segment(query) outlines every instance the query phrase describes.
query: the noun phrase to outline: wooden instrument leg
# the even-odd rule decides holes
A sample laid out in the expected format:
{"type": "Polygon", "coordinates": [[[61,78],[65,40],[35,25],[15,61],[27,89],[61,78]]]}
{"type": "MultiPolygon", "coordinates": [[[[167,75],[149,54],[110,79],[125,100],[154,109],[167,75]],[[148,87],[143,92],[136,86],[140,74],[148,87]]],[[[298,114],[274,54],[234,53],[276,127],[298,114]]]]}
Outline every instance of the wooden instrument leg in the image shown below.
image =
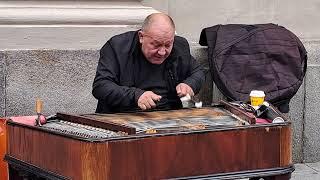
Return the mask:
{"type": "Polygon", "coordinates": [[[9,167],[9,180],[21,180],[25,179],[21,176],[20,175],[21,173],[15,169],[10,166],[9,167]]]}
{"type": "Polygon", "coordinates": [[[47,180],[44,178],[42,178],[26,172],[22,170],[15,168],[13,168],[13,167],[9,165],[9,180],[47,180]]]}
{"type": "Polygon", "coordinates": [[[291,173],[289,173],[287,174],[280,175],[268,177],[267,178],[266,180],[289,180],[291,177],[291,173]]]}

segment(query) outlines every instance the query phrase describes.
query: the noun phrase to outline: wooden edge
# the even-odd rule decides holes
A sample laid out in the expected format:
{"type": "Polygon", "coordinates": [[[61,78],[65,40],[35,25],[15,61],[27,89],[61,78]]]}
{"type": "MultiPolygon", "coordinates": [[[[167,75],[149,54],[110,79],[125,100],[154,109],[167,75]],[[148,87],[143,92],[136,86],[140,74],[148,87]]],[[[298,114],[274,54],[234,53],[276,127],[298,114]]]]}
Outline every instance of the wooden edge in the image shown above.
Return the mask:
{"type": "Polygon", "coordinates": [[[238,116],[248,122],[250,123],[248,124],[254,124],[256,123],[256,119],[254,115],[246,112],[235,106],[234,106],[231,104],[225,101],[221,100],[219,103],[224,106],[225,109],[238,116]]]}
{"type": "Polygon", "coordinates": [[[75,115],[68,114],[64,113],[57,113],[57,117],[67,121],[84,124],[101,128],[114,131],[120,131],[130,134],[128,135],[135,134],[136,134],[136,129],[132,127],[127,126],[114,123],[110,122],[103,122],[92,118],[75,115]]]}
{"type": "Polygon", "coordinates": [[[291,124],[289,124],[289,125],[280,129],[280,166],[284,166],[292,163],[292,137],[291,124]]]}

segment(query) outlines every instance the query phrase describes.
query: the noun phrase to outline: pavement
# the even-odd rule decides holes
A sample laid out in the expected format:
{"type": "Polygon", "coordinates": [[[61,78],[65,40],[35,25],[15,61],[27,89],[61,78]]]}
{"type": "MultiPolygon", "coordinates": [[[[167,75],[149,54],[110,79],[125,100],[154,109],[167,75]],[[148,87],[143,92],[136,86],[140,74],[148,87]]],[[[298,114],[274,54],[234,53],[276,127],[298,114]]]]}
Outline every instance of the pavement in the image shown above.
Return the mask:
{"type": "MultiPolygon", "coordinates": [[[[300,163],[293,165],[295,166],[295,170],[292,174],[292,176],[290,180],[320,180],[320,162],[315,162],[317,163],[300,163]]],[[[242,180],[249,180],[247,179],[239,179],[242,180]]]]}
{"type": "Polygon", "coordinates": [[[320,180],[320,162],[315,162],[317,163],[311,163],[295,164],[295,170],[292,174],[291,180],[320,180]]]}
{"type": "MultiPolygon", "coordinates": [[[[290,180],[320,180],[320,162],[315,162],[317,163],[300,163],[294,164],[295,168],[295,171],[293,172],[290,180]]],[[[249,178],[245,178],[243,179],[236,179],[239,180],[249,180],[249,178]]],[[[261,177],[260,180],[263,180],[261,177]]]]}

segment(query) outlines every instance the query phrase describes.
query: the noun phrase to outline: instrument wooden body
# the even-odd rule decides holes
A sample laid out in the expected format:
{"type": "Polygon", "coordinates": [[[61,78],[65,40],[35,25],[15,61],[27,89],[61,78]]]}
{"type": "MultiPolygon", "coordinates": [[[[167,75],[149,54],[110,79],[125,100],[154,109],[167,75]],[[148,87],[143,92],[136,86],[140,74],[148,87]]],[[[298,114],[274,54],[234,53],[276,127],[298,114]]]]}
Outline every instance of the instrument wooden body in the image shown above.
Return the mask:
{"type": "MultiPolygon", "coordinates": [[[[12,168],[31,173],[49,179],[101,180],[110,179],[159,179],[182,178],[203,178],[207,177],[226,178],[240,178],[260,175],[289,178],[291,173],[294,169],[292,164],[291,149],[291,124],[287,121],[277,124],[245,125],[204,127],[195,125],[191,126],[182,125],[184,128],[159,129],[154,133],[137,133],[137,129],[130,127],[130,122],[143,122],[145,118],[151,121],[159,121],[169,117],[178,119],[199,113],[207,117],[213,108],[208,107],[201,110],[197,109],[187,109],[162,112],[146,112],[123,114],[101,115],[87,115],[75,116],[63,114],[58,114],[59,118],[69,121],[125,132],[122,136],[107,138],[82,138],[57,132],[52,132],[36,126],[28,126],[9,121],[7,125],[8,143],[6,159],[12,168]]],[[[220,108],[227,109],[226,106],[220,108]]]]}

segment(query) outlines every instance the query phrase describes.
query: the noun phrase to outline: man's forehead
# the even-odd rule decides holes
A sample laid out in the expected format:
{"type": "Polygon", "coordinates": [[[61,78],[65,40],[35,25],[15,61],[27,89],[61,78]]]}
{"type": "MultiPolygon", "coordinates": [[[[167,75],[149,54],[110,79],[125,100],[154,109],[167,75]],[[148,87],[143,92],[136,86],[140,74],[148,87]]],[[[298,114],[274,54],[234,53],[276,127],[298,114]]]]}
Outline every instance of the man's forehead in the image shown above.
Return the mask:
{"type": "Polygon", "coordinates": [[[153,37],[155,38],[151,38],[157,43],[169,43],[173,42],[174,38],[175,37],[153,37]]]}
{"type": "Polygon", "coordinates": [[[173,41],[174,39],[174,33],[168,32],[154,33],[150,32],[146,32],[143,34],[149,37],[153,40],[157,42],[162,42],[173,41]]]}

